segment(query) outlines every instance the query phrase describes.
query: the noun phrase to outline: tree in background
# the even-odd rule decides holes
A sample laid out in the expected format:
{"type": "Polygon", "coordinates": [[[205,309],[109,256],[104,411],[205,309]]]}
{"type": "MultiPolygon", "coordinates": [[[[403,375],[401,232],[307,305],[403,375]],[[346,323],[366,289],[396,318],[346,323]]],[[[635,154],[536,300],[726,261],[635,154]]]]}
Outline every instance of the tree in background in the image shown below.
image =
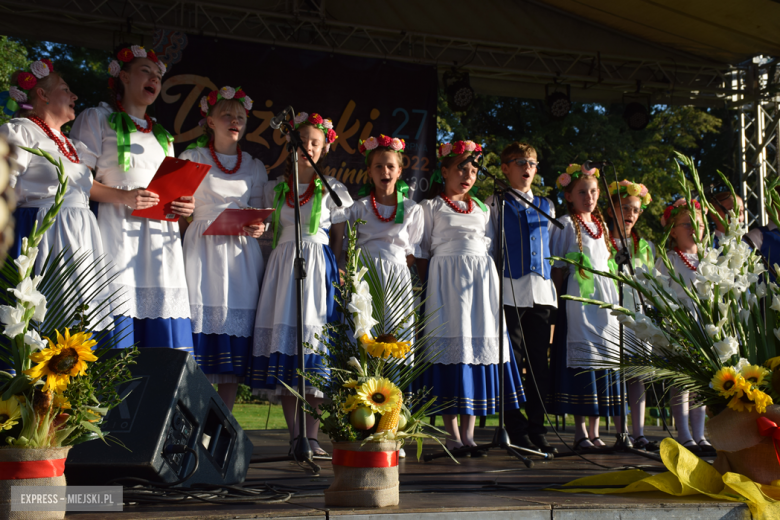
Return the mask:
{"type": "MultiPolygon", "coordinates": [[[[725,110],[701,109],[688,106],[654,107],[651,122],[643,131],[630,131],[622,117],[623,105],[605,106],[594,104],[575,103],[571,111],[563,120],[555,121],[549,115],[543,101],[480,95],[467,113],[454,113],[448,107],[444,93],[440,91],[438,111],[439,139],[471,139],[484,144],[488,151],[486,158],[491,172],[501,177],[498,155],[505,146],[514,141],[525,140],[538,150],[540,163],[534,191],[540,195],[551,196],[560,215],[564,210],[562,203],[554,189],[555,178],[569,164],[592,160],[609,159],[614,163],[618,176],[646,184],[655,200],[638,224],[639,231],[655,242],[661,237],[660,217],[666,204],[678,196],[679,188],[671,176],[674,149],[693,157],[705,184],[717,182],[717,168],[733,178],[735,173],[733,162],[733,136],[730,117],[725,110]]],[[[477,196],[484,199],[493,191],[493,181],[486,179],[477,182],[477,196]]],[[[605,172],[610,182],[615,176],[609,166],[605,172]]]]}
{"type": "MultiPolygon", "coordinates": [[[[0,93],[9,90],[10,86],[10,78],[14,71],[21,69],[27,66],[29,62],[27,58],[27,50],[22,44],[6,36],[0,36],[0,93]]],[[[4,123],[11,118],[0,111],[0,124],[4,123]]]]}

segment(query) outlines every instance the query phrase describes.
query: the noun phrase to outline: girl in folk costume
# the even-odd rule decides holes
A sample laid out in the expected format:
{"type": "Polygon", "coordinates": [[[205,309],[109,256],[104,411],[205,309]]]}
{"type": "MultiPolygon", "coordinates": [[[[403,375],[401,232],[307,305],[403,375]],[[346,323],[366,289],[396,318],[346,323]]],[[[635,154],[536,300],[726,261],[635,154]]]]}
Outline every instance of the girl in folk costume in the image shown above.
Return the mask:
{"type": "Polygon", "coordinates": [[[238,143],[246,131],[247,115],[252,106],[252,101],[241,88],[225,86],[200,99],[201,114],[205,117],[204,135],[183,153],[179,158],[210,165],[211,169],[194,194],[195,207],[191,223],[186,228],[184,239],[185,265],[193,332],[195,358],[210,381],[217,384],[220,396],[231,410],[235,401],[238,385],[248,375],[252,349],[252,333],[264,267],[264,262],[258,241],[264,229],[264,223],[248,225],[241,236],[219,235],[202,235],[225,208],[261,207],[263,203],[263,189],[268,180],[265,167],[261,161],[242,151],[238,143]]]}
{"type": "MultiPolygon", "coordinates": [[[[146,108],[156,100],[166,68],[153,52],[135,45],[122,46],[109,66],[112,105],[103,103],[80,114],[73,126],[72,135],[86,144],[89,151],[86,161],[95,168],[95,179],[91,191],[91,199],[99,202],[98,219],[105,251],[111,253],[117,276],[109,287],[119,295],[124,305],[116,311],[117,327],[124,336],[120,348],[137,343],[142,347],[166,347],[192,351],[192,333],[180,233],[177,223],[131,216],[133,209],[146,209],[159,203],[159,195],[145,190],[166,156],[173,154],[172,136],[146,114],[146,108]]],[[[172,202],[172,212],[180,216],[188,217],[194,211],[190,196],[172,202]]]]}
{"type": "MultiPolygon", "coordinates": [[[[667,207],[660,222],[669,231],[668,256],[672,269],[693,291],[699,260],[699,248],[695,236],[701,241],[704,231],[704,224],[701,205],[698,201],[693,200],[694,210],[689,209],[686,199],[678,199],[675,203],[667,207]]],[[[706,407],[691,408],[689,405],[690,393],[673,387],[670,392],[671,396],[671,408],[677,430],[677,440],[685,447],[694,452],[714,453],[712,446],[705,438],[705,425],[706,407]]],[[[679,301],[685,302],[693,313],[694,305],[681,285],[668,278],[666,282],[667,288],[675,293],[679,301]]],[[[664,275],[668,276],[669,270],[661,257],[656,260],[656,268],[664,275]]]]}
{"type": "MultiPolygon", "coordinates": [[[[505,409],[515,409],[526,400],[508,336],[503,343],[504,367],[499,367],[498,319],[503,317],[501,303],[498,298],[499,278],[489,251],[492,235],[489,208],[469,193],[476,180],[477,168],[470,164],[462,169],[458,167],[467,157],[482,153],[482,147],[471,141],[439,144],[436,155],[440,158],[443,187],[440,195],[421,204],[425,225],[417,267],[421,277],[427,280],[426,310],[433,315],[426,324],[426,332],[436,338],[427,350],[434,355],[433,364],[420,377],[417,384],[429,388],[439,403],[450,405],[443,412],[444,423],[449,435],[447,442],[448,449],[476,445],[474,438],[475,417],[496,413],[499,405],[499,369],[505,372],[505,409]],[[461,421],[459,429],[457,418],[459,413],[461,421]]],[[[474,451],[471,456],[484,456],[484,451],[474,451]]]]}
{"type": "MultiPolygon", "coordinates": [[[[618,379],[614,371],[605,369],[593,370],[595,364],[611,354],[610,336],[618,331],[618,323],[608,310],[574,301],[560,300],[554,335],[551,361],[554,380],[549,398],[551,412],[558,415],[573,414],[575,419],[575,449],[591,449],[605,446],[598,436],[599,416],[613,416],[620,432],[622,395],[618,379]],[[585,422],[586,416],[590,419],[587,428],[585,422]]],[[[610,254],[610,235],[597,205],[600,192],[598,186],[599,171],[572,164],[556,181],[557,188],[563,191],[569,214],[560,219],[564,229],[551,228],[551,255],[571,259],[598,270],[607,271],[610,254]]],[[[566,294],[597,299],[605,302],[618,303],[617,290],[612,280],[593,274],[558,260],[553,266],[552,277],[559,295],[566,294]]]]}
{"type": "Polygon", "coordinates": [[[75,139],[68,139],[61,131],[61,126],[75,118],[74,106],[77,96],[70,91],[66,82],[55,70],[49,58],[32,62],[28,71],[16,71],[12,77],[6,110],[17,116],[0,127],[0,132],[15,148],[15,161],[10,182],[14,188],[18,206],[14,213],[14,242],[9,254],[13,259],[21,256],[22,242],[31,232],[35,223],[42,224],[44,216],[53,204],[59,181],[57,169],[45,158],[29,153],[19,147],[39,149],[49,153],[56,160],[60,160],[68,183],[61,209],[53,224],[46,232],[37,248],[28,252],[27,261],[35,263],[34,274],[39,274],[48,255],[55,256],[66,248],[65,258],[73,257],[74,261],[87,254],[87,259],[77,267],[69,278],[74,281],[90,271],[90,277],[100,273],[93,288],[79,296],[82,302],[89,301],[90,329],[103,330],[111,327],[111,309],[106,300],[109,295],[104,250],[97,222],[89,207],[89,196],[92,183],[90,156],[83,144],[75,139]]]}
{"type": "MultiPolygon", "coordinates": [[[[626,237],[626,244],[634,269],[641,267],[653,271],[655,263],[655,245],[639,236],[635,228],[637,221],[652,200],[647,187],[624,179],[618,183],[614,182],[609,185],[609,192],[612,203],[607,205],[610,241],[610,254],[609,266],[612,273],[617,273],[618,267],[615,258],[619,251],[623,251],[623,240],[622,236],[626,237]],[[615,226],[622,224],[622,234],[615,226]]],[[[631,413],[633,436],[632,442],[635,448],[640,449],[657,450],[658,446],[644,436],[644,428],[646,401],[645,385],[642,379],[632,378],[627,381],[627,390],[631,413]]],[[[631,310],[640,310],[641,300],[636,291],[625,285],[621,305],[631,310]]],[[[630,329],[624,326],[624,338],[632,337],[634,331],[630,329]]],[[[623,343],[629,347],[639,345],[638,340],[627,340],[623,343]]],[[[624,265],[623,273],[630,274],[629,267],[624,265]]]]}
{"type": "MultiPolygon", "coordinates": [[[[359,143],[359,151],[365,155],[370,182],[361,187],[361,194],[368,192],[368,196],[358,200],[351,206],[349,220],[353,223],[359,219],[367,222],[358,227],[358,245],[367,256],[372,259],[377,272],[383,281],[405,286],[404,295],[400,302],[414,302],[411,275],[408,267],[420,253],[420,244],[424,225],[421,207],[412,200],[404,197],[408,191],[408,186],[400,178],[403,167],[402,153],[405,149],[405,142],[401,139],[381,135],[377,138],[371,137],[359,143]]],[[[413,343],[414,335],[413,327],[399,331],[399,337],[380,338],[376,340],[392,343],[399,339],[413,343]]],[[[385,333],[395,328],[397,323],[385,323],[385,333]]]]}
{"type": "MultiPolygon", "coordinates": [[[[334,251],[341,251],[345,226],[352,200],[345,186],[330,176],[326,179],[342,200],[342,207],[338,207],[304,155],[299,151],[298,157],[300,201],[293,200],[291,155],[287,160],[285,177],[268,183],[264,190],[266,206],[273,207],[273,250],[268,261],[256,315],[253,344],[254,357],[250,383],[255,390],[272,389],[280,396],[292,443],[297,435],[304,434],[309,438],[315,455],[325,455],[316,438],[320,422],[308,419],[306,432],[300,432],[297,425],[296,398],[286,391],[279,380],[293,387],[297,384],[297,373],[296,284],[294,273],[295,244],[294,203],[300,205],[303,246],[302,255],[306,263],[303,309],[303,341],[320,350],[328,348],[314,336],[322,334],[323,325],[340,320],[334,299],[335,291],[333,284],[340,279],[334,251]]],[[[330,121],[317,114],[300,113],[295,118],[295,127],[300,133],[303,145],[320,169],[331,145],[337,137],[330,121]]],[[[305,362],[308,371],[322,368],[320,356],[310,349],[306,349],[305,362]]],[[[317,408],[325,396],[308,385],[306,391],[308,402],[317,408]]]]}

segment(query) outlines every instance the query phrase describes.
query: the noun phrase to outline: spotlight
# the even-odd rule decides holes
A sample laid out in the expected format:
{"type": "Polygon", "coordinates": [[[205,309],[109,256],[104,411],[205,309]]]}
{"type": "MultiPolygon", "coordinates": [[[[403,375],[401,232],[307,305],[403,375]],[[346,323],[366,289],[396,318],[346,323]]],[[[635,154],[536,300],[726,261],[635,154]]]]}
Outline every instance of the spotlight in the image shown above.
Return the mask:
{"type": "Polygon", "coordinates": [[[644,129],[648,126],[650,119],[650,115],[648,109],[643,104],[636,102],[632,102],[627,104],[624,110],[623,117],[630,129],[639,131],[644,129]]]}
{"type": "Polygon", "coordinates": [[[443,76],[443,80],[445,84],[445,92],[447,95],[448,104],[451,109],[456,112],[462,112],[467,110],[472,104],[475,99],[475,92],[470,85],[469,74],[465,72],[454,70],[445,72],[443,76]]]}
{"type": "Polygon", "coordinates": [[[557,120],[561,120],[571,111],[572,104],[570,97],[570,86],[565,84],[566,92],[557,91],[549,92],[550,87],[557,89],[559,84],[545,85],[545,99],[552,119],[557,120]]]}

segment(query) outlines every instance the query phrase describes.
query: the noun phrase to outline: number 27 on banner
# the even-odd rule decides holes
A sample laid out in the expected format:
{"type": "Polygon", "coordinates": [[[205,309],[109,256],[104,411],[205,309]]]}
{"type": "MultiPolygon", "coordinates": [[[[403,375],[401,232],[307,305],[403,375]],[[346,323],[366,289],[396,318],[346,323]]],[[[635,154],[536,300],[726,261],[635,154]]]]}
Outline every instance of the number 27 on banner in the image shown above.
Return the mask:
{"type": "MultiPolygon", "coordinates": [[[[411,109],[411,117],[409,111],[403,108],[396,108],[392,113],[393,117],[400,116],[402,120],[397,128],[393,131],[392,136],[403,139],[407,141],[407,151],[425,152],[425,144],[419,142],[427,126],[428,120],[428,111],[421,109],[411,109]],[[419,122],[415,131],[413,119],[419,118],[419,122]],[[415,132],[413,138],[410,132],[415,132]]],[[[427,157],[418,155],[403,155],[403,165],[404,169],[409,168],[413,170],[430,171],[429,160],[427,157]]]]}

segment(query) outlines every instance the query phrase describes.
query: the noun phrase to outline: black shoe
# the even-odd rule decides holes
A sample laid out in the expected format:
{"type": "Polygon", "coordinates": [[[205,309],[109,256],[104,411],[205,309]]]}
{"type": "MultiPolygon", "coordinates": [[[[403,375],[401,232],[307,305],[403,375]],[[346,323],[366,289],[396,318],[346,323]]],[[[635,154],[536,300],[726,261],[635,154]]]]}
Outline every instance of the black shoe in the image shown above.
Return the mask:
{"type": "Polygon", "coordinates": [[[512,445],[528,449],[532,449],[535,450],[536,448],[532,442],[527,434],[509,434],[510,438],[510,441],[512,445]]]}
{"type": "Polygon", "coordinates": [[[527,436],[533,445],[540,451],[544,453],[558,454],[558,449],[550,445],[546,438],[544,434],[533,434],[528,436],[527,436]]]}

